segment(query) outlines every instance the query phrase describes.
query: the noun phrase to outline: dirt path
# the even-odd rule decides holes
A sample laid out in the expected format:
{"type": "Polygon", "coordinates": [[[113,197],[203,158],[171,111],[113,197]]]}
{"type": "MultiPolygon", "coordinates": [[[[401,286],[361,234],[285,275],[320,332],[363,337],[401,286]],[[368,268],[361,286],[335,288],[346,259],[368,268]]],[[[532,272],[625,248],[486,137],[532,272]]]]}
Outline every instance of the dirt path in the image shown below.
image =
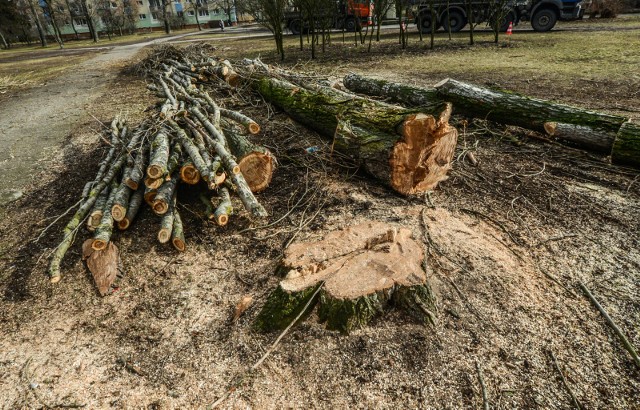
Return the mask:
{"type": "Polygon", "coordinates": [[[135,55],[139,50],[150,45],[179,39],[201,33],[195,32],[128,45],[116,46],[110,49],[96,48],[97,55],[81,64],[74,70],[49,82],[43,86],[30,89],[0,104],[0,172],[4,177],[0,182],[0,207],[22,196],[23,190],[35,174],[51,166],[51,160],[65,138],[77,125],[82,123],[90,115],[85,109],[106,92],[106,85],[118,75],[118,70],[109,69],[123,62],[135,55]]]}

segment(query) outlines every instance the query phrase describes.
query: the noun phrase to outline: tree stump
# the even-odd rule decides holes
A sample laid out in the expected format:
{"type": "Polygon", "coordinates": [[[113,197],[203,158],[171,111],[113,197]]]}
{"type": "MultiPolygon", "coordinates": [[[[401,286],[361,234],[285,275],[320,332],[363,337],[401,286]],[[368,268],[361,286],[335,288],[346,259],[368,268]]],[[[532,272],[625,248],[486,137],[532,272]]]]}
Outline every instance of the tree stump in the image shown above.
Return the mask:
{"type": "Polygon", "coordinates": [[[281,268],[286,276],[271,294],[255,322],[257,328],[264,331],[285,328],[294,320],[318,289],[322,285],[313,304],[317,304],[319,318],[330,329],[348,333],[353,329],[363,327],[374,317],[383,313],[388,304],[392,304],[404,310],[423,323],[433,323],[435,319],[435,298],[427,281],[423,266],[424,253],[422,244],[414,239],[410,230],[380,222],[371,221],[327,234],[321,241],[296,243],[286,249],[281,268]]]}

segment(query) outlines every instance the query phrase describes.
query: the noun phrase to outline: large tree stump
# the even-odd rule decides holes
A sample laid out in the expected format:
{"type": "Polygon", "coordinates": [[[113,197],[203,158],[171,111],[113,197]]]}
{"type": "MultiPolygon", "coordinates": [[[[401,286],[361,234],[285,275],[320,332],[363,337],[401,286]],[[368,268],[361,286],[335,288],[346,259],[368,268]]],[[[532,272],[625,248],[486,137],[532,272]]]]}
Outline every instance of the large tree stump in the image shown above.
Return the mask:
{"type": "Polygon", "coordinates": [[[440,181],[446,179],[457,140],[457,131],[448,124],[450,108],[444,108],[445,112],[438,121],[432,114],[439,115],[443,110],[443,103],[417,109],[408,109],[341,92],[328,87],[316,86],[306,88],[278,79],[265,76],[251,80],[254,87],[265,99],[284,110],[289,116],[334,141],[334,148],[351,156],[367,171],[402,194],[418,194],[433,188],[440,181]]]}
{"type": "Polygon", "coordinates": [[[382,313],[390,302],[403,309],[422,322],[433,322],[435,318],[435,299],[426,278],[422,263],[424,256],[422,244],[413,239],[411,230],[379,222],[368,222],[342,230],[331,232],[320,241],[293,244],[285,252],[282,268],[286,275],[277,288],[272,292],[254,324],[261,330],[282,329],[289,325],[301,311],[320,286],[322,287],[314,303],[319,305],[318,314],[322,322],[326,322],[327,328],[347,332],[365,325],[375,316],[382,313]]]}

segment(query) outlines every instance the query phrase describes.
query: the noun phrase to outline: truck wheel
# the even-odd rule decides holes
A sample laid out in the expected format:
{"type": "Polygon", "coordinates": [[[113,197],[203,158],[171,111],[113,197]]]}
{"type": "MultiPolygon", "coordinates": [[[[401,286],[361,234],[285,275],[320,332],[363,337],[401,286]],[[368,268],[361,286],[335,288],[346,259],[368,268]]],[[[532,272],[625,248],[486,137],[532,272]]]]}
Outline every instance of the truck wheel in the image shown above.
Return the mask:
{"type": "Polygon", "coordinates": [[[554,27],[556,23],[558,18],[556,14],[553,10],[547,9],[543,9],[536,12],[531,20],[531,23],[534,30],[538,32],[545,32],[550,30],[554,27]]]}
{"type": "Polygon", "coordinates": [[[459,32],[467,23],[466,19],[462,13],[457,10],[449,10],[449,18],[447,21],[447,14],[445,11],[442,16],[442,24],[445,31],[449,31],[449,23],[451,26],[451,32],[459,32]]]}
{"type": "Polygon", "coordinates": [[[290,29],[293,35],[299,35],[301,32],[302,28],[302,24],[301,20],[297,19],[296,20],[292,20],[289,25],[289,29],[290,29]]]}
{"type": "Polygon", "coordinates": [[[360,31],[360,28],[355,19],[351,18],[350,18],[345,21],[345,30],[348,32],[360,31]]]}
{"type": "Polygon", "coordinates": [[[507,31],[510,23],[515,23],[516,19],[516,15],[512,12],[508,12],[506,16],[504,18],[501,24],[500,28],[500,32],[504,32],[503,33],[507,31]]]}
{"type": "Polygon", "coordinates": [[[419,25],[418,29],[424,34],[431,33],[432,20],[431,15],[430,13],[423,13],[417,21],[419,25]]]}

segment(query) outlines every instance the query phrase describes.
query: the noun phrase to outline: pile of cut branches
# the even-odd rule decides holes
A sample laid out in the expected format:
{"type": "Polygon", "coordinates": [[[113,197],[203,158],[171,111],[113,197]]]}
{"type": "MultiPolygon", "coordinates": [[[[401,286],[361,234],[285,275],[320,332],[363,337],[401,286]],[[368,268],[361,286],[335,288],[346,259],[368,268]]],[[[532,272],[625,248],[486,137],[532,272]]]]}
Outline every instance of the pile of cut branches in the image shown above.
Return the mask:
{"type": "MultiPolygon", "coordinates": [[[[111,146],[94,179],[86,184],[81,199],[80,206],[64,230],[64,238],[55,251],[49,268],[50,280],[54,283],[61,279],[60,264],[82,223],[86,220],[86,226],[93,235],[90,245],[93,252],[106,250],[115,226],[124,231],[129,227],[144,201],[159,218],[158,239],[160,243],[171,242],[179,252],[185,249],[182,220],[176,206],[179,183],[207,185],[208,193],[202,195],[208,218],[220,225],[226,225],[233,210],[230,196],[237,195],[250,215],[257,218],[267,217],[267,212],[254,196],[254,192],[263,191],[269,184],[277,161],[269,150],[251,142],[249,137],[261,131],[257,122],[237,111],[220,107],[208,93],[195,87],[193,81],[210,81],[208,76],[214,76],[226,84],[233,83],[237,77],[228,62],[220,63],[206,57],[193,64],[185,57],[180,62],[164,55],[160,63],[157,54],[146,60],[156,63],[147,75],[154,82],[148,87],[162,98],[162,102],[150,117],[137,126],[131,127],[118,117],[114,119],[104,140],[111,146]]],[[[108,291],[108,286],[99,286],[102,295],[108,291]]],[[[100,274],[93,272],[98,284],[100,274]]]]}

